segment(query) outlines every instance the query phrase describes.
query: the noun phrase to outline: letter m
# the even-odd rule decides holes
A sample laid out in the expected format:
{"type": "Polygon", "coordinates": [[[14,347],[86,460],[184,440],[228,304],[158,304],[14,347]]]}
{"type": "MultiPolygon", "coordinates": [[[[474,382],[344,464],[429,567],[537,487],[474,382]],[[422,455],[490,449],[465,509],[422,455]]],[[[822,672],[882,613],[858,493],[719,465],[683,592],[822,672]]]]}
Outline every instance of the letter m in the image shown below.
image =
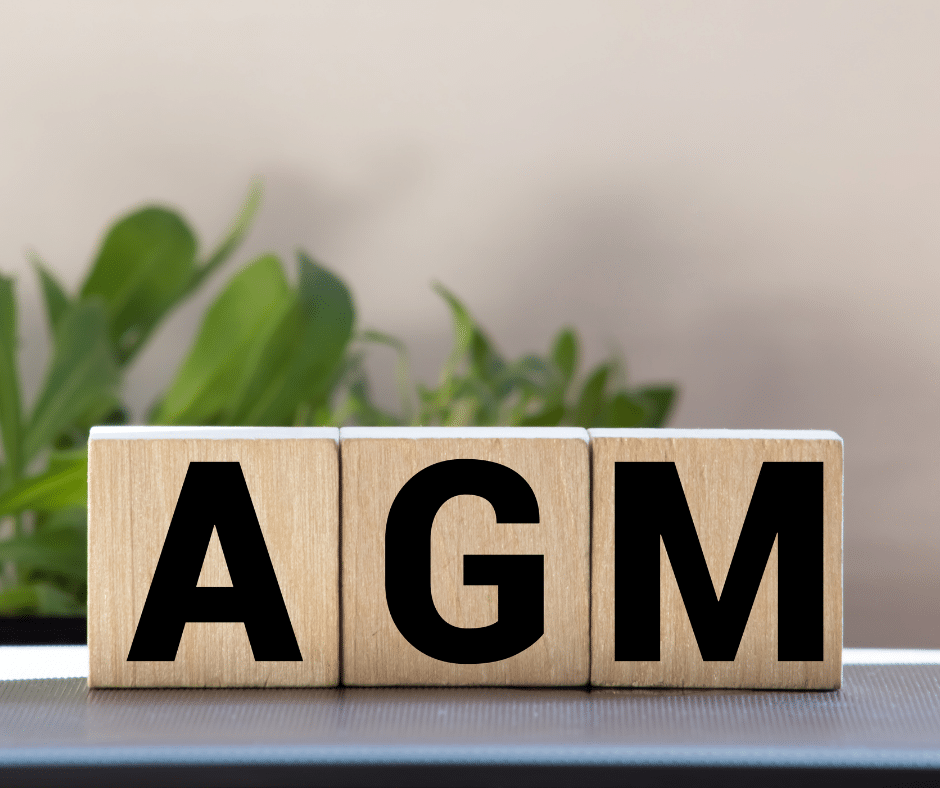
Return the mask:
{"type": "Polygon", "coordinates": [[[823,661],[823,462],[763,462],[721,594],[717,595],[674,462],[616,462],[615,469],[615,661],[660,661],[660,539],[665,546],[703,661],[734,661],[775,540],[778,544],[778,661],[823,661]]]}

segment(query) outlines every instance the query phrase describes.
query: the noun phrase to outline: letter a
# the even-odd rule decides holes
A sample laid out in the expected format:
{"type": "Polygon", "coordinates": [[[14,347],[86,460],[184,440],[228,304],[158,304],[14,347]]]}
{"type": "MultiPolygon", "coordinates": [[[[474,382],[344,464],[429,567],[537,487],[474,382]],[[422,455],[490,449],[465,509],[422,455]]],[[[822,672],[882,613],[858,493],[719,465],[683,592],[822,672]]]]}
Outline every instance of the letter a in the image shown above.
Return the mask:
{"type": "Polygon", "coordinates": [[[303,661],[240,464],[236,462],[192,462],[189,466],[128,656],[128,661],[175,661],[186,622],[244,622],[255,661],[303,661]],[[222,588],[197,587],[197,583],[214,527],[217,531],[232,582],[232,587],[222,588]]]}

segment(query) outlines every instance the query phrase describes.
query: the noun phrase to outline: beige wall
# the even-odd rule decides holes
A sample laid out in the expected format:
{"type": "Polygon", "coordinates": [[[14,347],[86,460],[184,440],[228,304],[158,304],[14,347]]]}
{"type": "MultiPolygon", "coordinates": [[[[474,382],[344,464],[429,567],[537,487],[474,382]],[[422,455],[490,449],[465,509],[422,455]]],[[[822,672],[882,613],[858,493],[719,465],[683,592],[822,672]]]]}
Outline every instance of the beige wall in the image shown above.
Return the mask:
{"type": "MultiPolygon", "coordinates": [[[[267,182],[266,204],[245,253],[307,247],[352,283],[364,322],[403,336],[415,350],[421,375],[431,375],[450,342],[446,312],[427,284],[437,278],[457,290],[510,353],[540,347],[563,321],[580,327],[593,361],[613,345],[624,348],[635,380],[677,379],[684,391],[675,426],[832,428],[844,435],[846,448],[846,642],[851,645],[940,646],[940,25],[940,2],[608,3],[356,2],[37,2],[0,2],[0,268],[21,273],[27,376],[34,390],[46,347],[35,281],[23,262],[22,249],[35,245],[71,284],[77,282],[107,221],[134,204],[157,198],[183,207],[207,242],[220,233],[254,173],[267,182]]],[[[139,410],[152,399],[191,335],[207,293],[176,315],[132,373],[128,395],[139,410]]]]}

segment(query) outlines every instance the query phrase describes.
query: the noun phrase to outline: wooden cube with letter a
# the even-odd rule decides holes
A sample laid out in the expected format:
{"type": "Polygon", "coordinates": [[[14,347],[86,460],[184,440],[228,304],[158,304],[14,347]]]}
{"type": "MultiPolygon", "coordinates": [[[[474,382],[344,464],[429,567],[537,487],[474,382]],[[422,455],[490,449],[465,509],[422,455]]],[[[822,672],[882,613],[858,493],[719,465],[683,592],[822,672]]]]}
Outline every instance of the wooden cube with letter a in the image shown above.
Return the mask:
{"type": "Polygon", "coordinates": [[[589,456],[586,430],[562,428],[345,428],[341,430],[342,514],[343,683],[354,685],[585,685],[589,675],[589,456]]]}
{"type": "Polygon", "coordinates": [[[338,429],[202,428],[94,428],[89,440],[89,549],[88,628],[91,687],[252,686],[320,686],[339,683],[338,522],[338,429]]]}
{"type": "Polygon", "coordinates": [[[820,431],[622,430],[590,429],[593,467],[592,684],[604,686],[837,689],[841,683],[842,629],[842,440],[836,433],[820,431]]]}

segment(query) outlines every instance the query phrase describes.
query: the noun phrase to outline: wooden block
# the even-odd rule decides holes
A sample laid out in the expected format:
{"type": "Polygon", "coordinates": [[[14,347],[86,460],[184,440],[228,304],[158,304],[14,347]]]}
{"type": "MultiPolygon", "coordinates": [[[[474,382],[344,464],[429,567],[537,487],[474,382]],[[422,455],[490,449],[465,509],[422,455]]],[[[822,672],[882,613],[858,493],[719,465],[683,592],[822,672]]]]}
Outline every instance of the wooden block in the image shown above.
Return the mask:
{"type": "Polygon", "coordinates": [[[268,686],[325,686],[339,683],[338,518],[338,429],[212,428],[94,428],[89,441],[89,577],[88,626],[91,687],[268,686]]]}
{"type": "Polygon", "coordinates": [[[343,683],[354,685],[585,685],[589,675],[589,459],[586,430],[562,428],[345,428],[341,430],[342,499],[342,600],[343,683]]]}
{"type": "Polygon", "coordinates": [[[835,689],[841,685],[842,627],[842,438],[830,431],[633,430],[590,429],[593,471],[592,606],[592,685],[615,686],[783,689],[835,689]]]}

